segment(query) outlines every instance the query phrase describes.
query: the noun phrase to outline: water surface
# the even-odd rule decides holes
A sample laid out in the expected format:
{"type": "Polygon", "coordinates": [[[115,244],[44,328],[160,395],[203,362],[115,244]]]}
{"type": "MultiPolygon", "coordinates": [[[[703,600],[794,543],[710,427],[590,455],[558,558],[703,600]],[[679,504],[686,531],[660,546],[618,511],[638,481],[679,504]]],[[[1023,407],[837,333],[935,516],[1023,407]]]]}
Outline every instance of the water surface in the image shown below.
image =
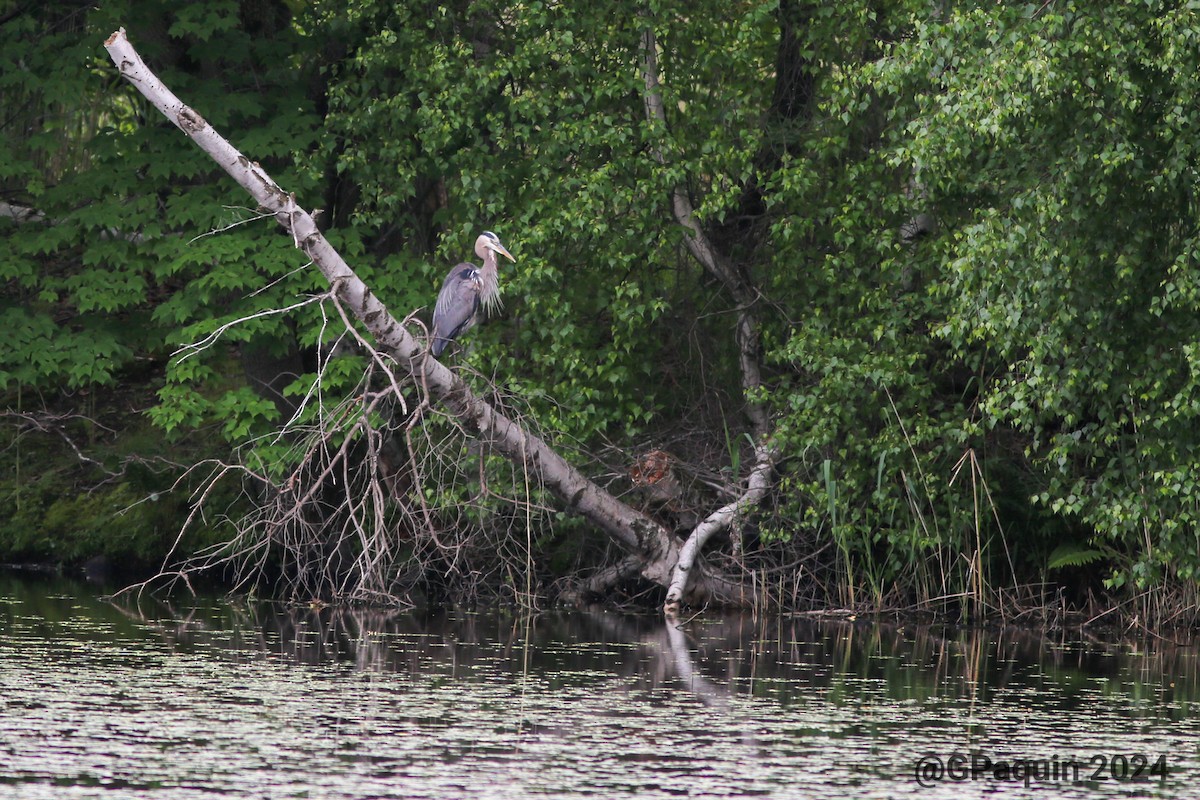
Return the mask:
{"type": "Polygon", "coordinates": [[[1148,636],[909,627],[860,621],[821,623],[798,618],[704,617],[669,626],[656,616],[572,612],[529,616],[299,609],[202,597],[169,604],[101,601],[97,590],[70,581],[0,573],[0,798],[368,798],[983,797],[1195,796],[1200,769],[1200,678],[1195,647],[1148,636]]]}

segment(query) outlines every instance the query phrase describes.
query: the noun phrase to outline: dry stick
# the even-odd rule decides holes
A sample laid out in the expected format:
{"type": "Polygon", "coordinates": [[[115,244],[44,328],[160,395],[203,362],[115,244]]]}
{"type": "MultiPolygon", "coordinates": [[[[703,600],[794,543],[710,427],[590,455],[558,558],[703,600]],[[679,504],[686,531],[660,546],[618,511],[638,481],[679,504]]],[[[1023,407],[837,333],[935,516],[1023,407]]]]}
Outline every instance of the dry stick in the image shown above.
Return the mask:
{"type": "Polygon", "coordinates": [[[380,346],[396,356],[399,367],[428,389],[467,429],[475,432],[511,460],[541,474],[544,485],[626,550],[642,558],[641,576],[667,587],[678,556],[679,542],[659,524],[621,502],[579,472],[541,439],[532,435],[477,397],[461,379],[426,353],[424,347],[400,324],[322,235],[311,215],[296,204],[295,196],[282,190],[258,164],[250,161],[219,134],[195,111],[184,104],[153,74],[130,43],[122,27],[107,39],[104,46],[123,76],[161,112],[195,142],[291,234],[296,246],[311,258],[352,313],[366,326],[380,346]]]}

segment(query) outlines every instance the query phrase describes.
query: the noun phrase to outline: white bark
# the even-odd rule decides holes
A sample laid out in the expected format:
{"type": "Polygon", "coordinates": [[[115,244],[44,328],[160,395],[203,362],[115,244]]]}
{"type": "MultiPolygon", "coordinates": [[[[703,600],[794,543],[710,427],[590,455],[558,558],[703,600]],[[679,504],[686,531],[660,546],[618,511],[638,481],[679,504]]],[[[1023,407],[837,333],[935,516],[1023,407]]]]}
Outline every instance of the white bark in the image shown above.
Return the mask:
{"type": "Polygon", "coordinates": [[[0,218],[8,218],[19,224],[30,222],[40,222],[46,219],[44,213],[34,208],[12,204],[6,202],[0,201],[0,218]]]}
{"type": "Polygon", "coordinates": [[[642,576],[665,587],[678,556],[679,541],[659,524],[625,505],[580,473],[541,439],[530,434],[474,394],[460,378],[426,353],[425,347],[402,326],[322,235],[311,215],[297,204],[294,195],[283,191],[259,165],[251,161],[217,133],[198,113],[181,102],[148,68],[120,28],[104,44],[123,76],[216,162],[289,232],[295,243],[323,273],[339,297],[372,334],[379,346],[395,356],[398,368],[420,383],[470,430],[486,440],[507,457],[541,474],[544,484],[566,502],[569,509],[585,517],[627,551],[642,558],[642,576]]]}
{"type": "Polygon", "coordinates": [[[770,490],[774,465],[774,455],[767,447],[761,447],[756,449],[759,458],[748,479],[746,491],[735,501],[724,506],[711,514],[695,527],[680,550],[667,592],[665,607],[670,612],[676,611],[683,600],[697,559],[706,543],[716,534],[739,525],[742,517],[760,503],[770,490]]]}

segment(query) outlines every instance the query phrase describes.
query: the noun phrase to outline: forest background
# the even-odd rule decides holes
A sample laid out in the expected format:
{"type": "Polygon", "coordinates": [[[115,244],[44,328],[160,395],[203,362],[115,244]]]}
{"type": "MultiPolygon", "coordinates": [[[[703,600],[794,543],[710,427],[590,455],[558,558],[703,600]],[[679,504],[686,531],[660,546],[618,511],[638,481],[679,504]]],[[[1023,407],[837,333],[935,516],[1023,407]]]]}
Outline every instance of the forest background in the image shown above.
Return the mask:
{"type": "MultiPolygon", "coordinates": [[[[120,26],[174,91],[319,216],[322,230],[396,316],[426,321],[441,279],[484,229],[496,230],[518,260],[501,272],[505,312],[471,332],[449,363],[601,485],[680,532],[743,490],[766,435],[772,452],[770,492],[707,550],[707,562],[742,577],[760,598],[792,607],[948,609],[970,614],[1121,607],[1160,619],[1193,618],[1200,558],[1200,277],[1197,194],[1200,183],[1200,3],[802,2],[421,3],[403,2],[9,2],[0,2],[0,416],[7,468],[0,479],[0,559],[77,564],[99,555],[143,570],[197,552],[228,569],[228,543],[246,548],[233,577],[337,597],[337,583],[296,584],[299,558],[254,526],[303,455],[302,434],[362,396],[372,357],[354,343],[308,259],[192,143],[121,80],[101,45],[120,26]],[[683,193],[702,232],[747,292],[732,292],[698,262],[672,200],[683,193]],[[653,43],[664,114],[648,113],[645,41],[653,43]],[[743,323],[750,309],[758,383],[745,381],[743,323]]],[[[404,479],[371,514],[390,544],[385,590],[391,597],[552,598],[620,555],[539,485],[440,417],[407,414],[392,430],[421,434],[422,480],[404,479]]],[[[661,588],[615,579],[610,594],[653,597],[661,588]]]]}

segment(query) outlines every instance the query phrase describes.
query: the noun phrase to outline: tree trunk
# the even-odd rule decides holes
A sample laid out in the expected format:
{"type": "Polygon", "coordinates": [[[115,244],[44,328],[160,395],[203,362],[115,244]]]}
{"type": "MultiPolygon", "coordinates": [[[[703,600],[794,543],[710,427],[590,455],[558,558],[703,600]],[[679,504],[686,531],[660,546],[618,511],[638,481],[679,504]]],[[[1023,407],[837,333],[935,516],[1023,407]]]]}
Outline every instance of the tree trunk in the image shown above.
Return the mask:
{"type": "MultiPolygon", "coordinates": [[[[690,254],[707,272],[720,281],[737,306],[736,337],[747,413],[754,435],[755,462],[742,497],[711,514],[694,528],[683,546],[673,569],[664,606],[666,613],[673,614],[688,601],[712,592],[722,580],[716,575],[697,576],[694,570],[705,544],[717,533],[730,529],[736,546],[739,541],[738,524],[743,515],[761,502],[769,491],[777,453],[770,441],[772,426],[766,409],[755,397],[761,387],[760,346],[755,308],[759,292],[718,249],[695,218],[694,208],[685,186],[681,183],[672,189],[671,206],[676,221],[685,230],[684,243],[690,254]]],[[[646,91],[645,103],[647,119],[667,130],[667,120],[659,80],[657,43],[650,19],[642,37],[642,67],[646,91]]],[[[660,148],[653,153],[661,164],[667,159],[660,148]]],[[[733,587],[721,587],[720,593],[732,592],[733,587]]]]}

